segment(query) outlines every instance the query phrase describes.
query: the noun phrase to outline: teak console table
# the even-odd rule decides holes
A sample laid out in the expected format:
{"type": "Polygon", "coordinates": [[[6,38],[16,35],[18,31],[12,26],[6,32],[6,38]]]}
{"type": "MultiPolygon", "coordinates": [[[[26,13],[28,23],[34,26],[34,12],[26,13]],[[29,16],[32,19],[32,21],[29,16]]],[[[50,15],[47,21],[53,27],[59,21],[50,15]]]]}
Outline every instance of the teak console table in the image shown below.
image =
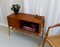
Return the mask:
{"type": "Polygon", "coordinates": [[[40,41],[40,35],[42,31],[42,30],[44,27],[44,16],[41,16],[35,17],[35,15],[23,13],[16,14],[12,13],[14,14],[9,14],[11,15],[7,16],[8,25],[9,29],[9,36],[10,34],[10,28],[11,26],[13,30],[13,28],[20,30],[19,32],[22,32],[29,35],[33,36],[38,37],[38,41],[40,41]],[[29,31],[22,29],[21,24],[22,26],[22,22],[20,21],[27,21],[25,22],[35,23],[39,25],[38,27],[38,31],[35,32],[29,31]]]}

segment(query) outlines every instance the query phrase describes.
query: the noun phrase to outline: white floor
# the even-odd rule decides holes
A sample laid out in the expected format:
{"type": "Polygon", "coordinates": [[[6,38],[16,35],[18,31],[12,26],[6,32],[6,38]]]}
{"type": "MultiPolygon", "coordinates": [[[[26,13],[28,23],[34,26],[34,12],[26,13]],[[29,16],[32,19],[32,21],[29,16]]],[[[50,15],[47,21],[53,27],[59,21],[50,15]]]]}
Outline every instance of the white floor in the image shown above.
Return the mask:
{"type": "Polygon", "coordinates": [[[40,47],[42,46],[38,46],[38,42],[37,39],[33,38],[34,37],[27,36],[27,35],[16,32],[12,32],[10,38],[8,34],[8,29],[6,27],[0,26],[0,47],[40,47]]]}

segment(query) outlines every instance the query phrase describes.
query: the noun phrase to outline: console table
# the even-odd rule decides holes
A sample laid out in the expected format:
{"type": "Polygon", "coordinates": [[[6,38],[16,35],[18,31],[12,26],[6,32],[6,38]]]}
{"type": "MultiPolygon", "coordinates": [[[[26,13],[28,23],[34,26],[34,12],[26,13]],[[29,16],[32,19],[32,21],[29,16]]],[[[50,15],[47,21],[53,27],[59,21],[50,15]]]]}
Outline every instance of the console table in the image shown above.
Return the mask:
{"type": "Polygon", "coordinates": [[[26,34],[31,35],[31,36],[38,37],[38,39],[40,41],[40,35],[43,30],[44,27],[44,16],[38,16],[38,17],[35,17],[35,15],[32,15],[33,14],[19,13],[19,14],[15,14],[13,13],[7,16],[7,21],[8,21],[9,35],[10,35],[10,27],[12,27],[12,30],[14,27],[16,29],[21,30],[17,32],[22,32],[26,34]],[[23,25],[28,23],[32,24],[33,23],[38,25],[38,29],[34,33],[33,31],[25,30],[25,29],[23,29],[23,27],[22,27],[23,25]],[[25,22],[25,23],[24,22],[25,22]],[[24,24],[23,23],[24,23],[24,24]]]}

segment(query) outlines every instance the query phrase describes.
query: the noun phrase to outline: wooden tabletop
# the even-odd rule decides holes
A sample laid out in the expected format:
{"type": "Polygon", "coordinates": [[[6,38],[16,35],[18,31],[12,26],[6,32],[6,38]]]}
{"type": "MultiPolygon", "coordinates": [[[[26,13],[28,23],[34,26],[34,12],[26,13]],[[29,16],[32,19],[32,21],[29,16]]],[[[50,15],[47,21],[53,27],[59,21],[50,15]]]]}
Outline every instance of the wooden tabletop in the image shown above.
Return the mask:
{"type": "Polygon", "coordinates": [[[34,17],[37,15],[28,14],[24,13],[20,13],[16,15],[14,13],[12,14],[11,14],[7,17],[11,17],[16,18],[18,19],[27,21],[37,23],[39,24],[43,22],[44,16],[38,16],[38,18],[34,17]]]}

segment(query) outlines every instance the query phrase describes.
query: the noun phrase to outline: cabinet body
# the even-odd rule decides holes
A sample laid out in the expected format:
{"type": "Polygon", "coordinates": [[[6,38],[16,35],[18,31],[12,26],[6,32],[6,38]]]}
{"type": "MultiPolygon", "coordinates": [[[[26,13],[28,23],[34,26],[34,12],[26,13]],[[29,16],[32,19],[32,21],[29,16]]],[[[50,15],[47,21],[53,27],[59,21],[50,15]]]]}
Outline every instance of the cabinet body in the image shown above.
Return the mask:
{"type": "Polygon", "coordinates": [[[32,32],[27,31],[29,35],[30,34],[36,34],[38,37],[42,31],[42,30],[44,26],[44,16],[41,16],[35,17],[35,15],[22,13],[20,13],[16,15],[14,14],[10,14],[8,17],[7,15],[8,27],[19,28],[20,28],[22,24],[21,22],[22,21],[20,20],[29,22],[39,24],[39,26],[38,31],[34,33],[32,32]]]}

